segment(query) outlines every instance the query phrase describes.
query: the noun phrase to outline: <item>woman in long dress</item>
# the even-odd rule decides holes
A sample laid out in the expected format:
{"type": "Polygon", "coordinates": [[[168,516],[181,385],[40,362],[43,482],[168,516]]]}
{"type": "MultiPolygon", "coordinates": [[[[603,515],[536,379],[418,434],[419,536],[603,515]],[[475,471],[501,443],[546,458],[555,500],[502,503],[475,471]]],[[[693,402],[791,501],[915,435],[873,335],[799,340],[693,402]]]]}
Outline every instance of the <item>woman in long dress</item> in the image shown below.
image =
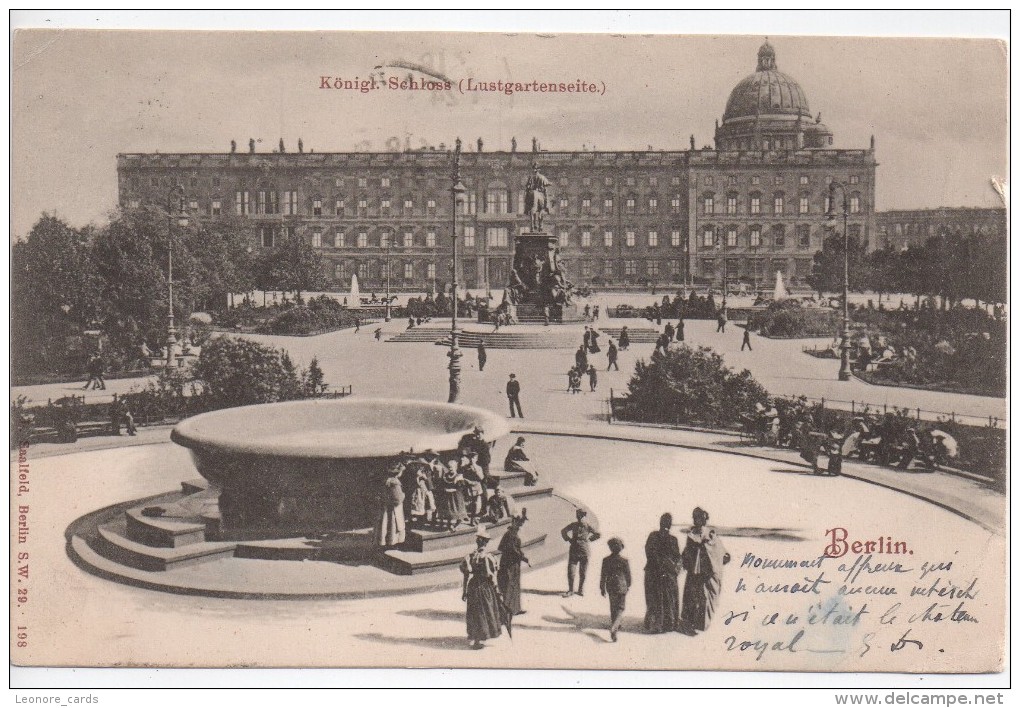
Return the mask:
{"type": "Polygon", "coordinates": [[[678,539],[669,532],[672,525],[672,515],[667,513],[660,518],[660,528],[649,535],[645,548],[646,555],[645,578],[646,611],[645,622],[646,631],[653,633],[661,633],[678,629],[680,616],[678,582],[681,560],[678,539]]]}
{"type": "Polygon", "coordinates": [[[709,517],[707,512],[699,507],[693,510],[693,526],[688,534],[683,556],[683,565],[686,573],[680,622],[681,632],[690,635],[706,630],[716,612],[718,600],[721,589],[723,565],[729,563],[730,557],[715,530],[706,525],[709,517]]]}
{"type": "Polygon", "coordinates": [[[411,505],[410,514],[413,520],[431,522],[436,510],[436,504],[431,481],[430,468],[427,464],[422,463],[415,467],[415,486],[411,495],[411,505]]]}
{"type": "Polygon", "coordinates": [[[462,598],[466,603],[466,624],[468,637],[473,643],[471,648],[482,649],[484,641],[501,636],[501,623],[500,602],[496,582],[498,570],[498,562],[494,555],[484,550],[491,538],[484,527],[480,527],[476,537],[477,549],[463,559],[461,569],[464,577],[462,598]]]}
{"type": "Polygon", "coordinates": [[[522,544],[519,532],[526,520],[526,516],[519,515],[512,518],[509,529],[504,534],[499,544],[498,549],[500,553],[499,566],[497,577],[497,585],[504,602],[509,611],[515,615],[523,614],[521,603],[521,562],[531,564],[523,553],[522,544]]]}
{"type": "Polygon", "coordinates": [[[392,547],[404,542],[405,538],[404,500],[405,496],[399,475],[401,471],[401,467],[395,467],[390,470],[380,495],[380,505],[379,520],[376,527],[375,540],[377,545],[385,548],[392,547]]]}
{"type": "Polygon", "coordinates": [[[437,498],[437,515],[440,521],[450,529],[454,529],[462,523],[467,521],[468,516],[461,488],[464,482],[463,478],[453,466],[457,462],[451,462],[451,467],[442,469],[437,498]]]}

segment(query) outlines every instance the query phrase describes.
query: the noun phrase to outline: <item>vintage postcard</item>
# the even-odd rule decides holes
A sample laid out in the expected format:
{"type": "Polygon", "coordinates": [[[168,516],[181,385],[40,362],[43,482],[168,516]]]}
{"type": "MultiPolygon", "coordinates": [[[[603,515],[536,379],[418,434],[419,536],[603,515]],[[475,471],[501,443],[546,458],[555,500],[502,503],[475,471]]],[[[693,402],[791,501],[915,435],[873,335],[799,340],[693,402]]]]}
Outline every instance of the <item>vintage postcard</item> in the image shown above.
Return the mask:
{"type": "Polygon", "coordinates": [[[12,36],[11,657],[16,666],[594,669],[936,674],[1000,673],[1007,658],[1008,45],[992,39],[459,33],[107,31],[33,29],[12,36]]]}

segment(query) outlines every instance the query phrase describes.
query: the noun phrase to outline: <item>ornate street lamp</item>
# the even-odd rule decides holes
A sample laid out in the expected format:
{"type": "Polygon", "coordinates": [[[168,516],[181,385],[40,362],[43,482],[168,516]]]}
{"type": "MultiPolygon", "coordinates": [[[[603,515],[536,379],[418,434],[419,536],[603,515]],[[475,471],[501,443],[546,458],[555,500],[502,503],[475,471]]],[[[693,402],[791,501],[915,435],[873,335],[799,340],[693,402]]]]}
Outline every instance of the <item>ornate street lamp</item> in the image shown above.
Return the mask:
{"type": "Polygon", "coordinates": [[[449,355],[449,403],[457,402],[460,390],[460,360],[462,355],[458,346],[457,314],[458,308],[457,295],[458,285],[457,276],[458,250],[457,211],[466,190],[460,178],[460,142],[458,138],[456,145],[451,189],[453,213],[452,220],[452,285],[451,289],[452,301],[451,340],[449,355]]]}
{"type": "Polygon", "coordinates": [[[843,198],[842,203],[842,213],[844,225],[843,235],[844,239],[844,262],[842,292],[842,337],[840,363],[838,377],[839,381],[847,381],[851,378],[849,358],[850,338],[850,326],[848,304],[849,282],[849,256],[848,223],[849,208],[846,184],[833,180],[829,185],[829,202],[826,214],[829,221],[833,221],[836,217],[834,208],[835,192],[837,187],[841,190],[843,198]]]}
{"type": "Polygon", "coordinates": [[[393,237],[392,233],[386,232],[386,270],[385,293],[386,302],[385,317],[385,322],[391,322],[391,301],[390,294],[391,272],[392,265],[391,262],[391,253],[393,237]]]}
{"type": "Polygon", "coordinates": [[[174,235],[173,228],[175,219],[179,228],[185,228],[188,224],[188,218],[185,209],[184,186],[179,184],[176,191],[168,195],[167,211],[168,223],[168,327],[166,345],[166,365],[168,369],[173,368],[175,361],[175,351],[178,343],[174,315],[173,278],[173,245],[174,235]],[[175,210],[175,200],[177,205],[175,210]]]}

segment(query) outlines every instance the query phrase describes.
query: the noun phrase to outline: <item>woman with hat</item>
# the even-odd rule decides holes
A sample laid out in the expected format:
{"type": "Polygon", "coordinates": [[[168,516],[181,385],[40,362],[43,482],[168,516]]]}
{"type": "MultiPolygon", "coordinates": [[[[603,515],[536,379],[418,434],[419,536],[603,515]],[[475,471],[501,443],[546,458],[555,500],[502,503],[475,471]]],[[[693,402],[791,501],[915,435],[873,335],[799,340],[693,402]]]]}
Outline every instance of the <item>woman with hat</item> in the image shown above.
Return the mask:
{"type": "Polygon", "coordinates": [[[467,521],[468,516],[461,488],[463,484],[463,478],[456,469],[456,461],[452,461],[449,466],[441,465],[441,476],[436,497],[438,518],[446,524],[450,529],[454,529],[461,523],[467,521]]]}
{"type": "Polygon", "coordinates": [[[464,577],[462,598],[466,603],[466,622],[468,638],[473,642],[472,649],[482,649],[484,641],[501,636],[501,622],[500,601],[496,583],[499,563],[493,554],[485,550],[490,538],[483,524],[478,527],[476,538],[476,550],[463,559],[461,569],[464,577]]]}
{"type": "Polygon", "coordinates": [[[521,562],[531,564],[523,552],[522,543],[519,533],[527,518],[525,508],[520,515],[513,516],[509,528],[502,537],[498,547],[500,555],[497,579],[498,588],[503,600],[510,612],[516,615],[525,613],[521,606],[521,562]]]}
{"type": "Polygon", "coordinates": [[[682,599],[680,622],[680,632],[693,636],[697,632],[706,630],[716,612],[719,595],[721,591],[722,567],[730,561],[730,556],[714,529],[707,526],[709,513],[697,506],[692,513],[693,525],[687,536],[686,546],[682,554],[682,561],[686,576],[682,599]]]}

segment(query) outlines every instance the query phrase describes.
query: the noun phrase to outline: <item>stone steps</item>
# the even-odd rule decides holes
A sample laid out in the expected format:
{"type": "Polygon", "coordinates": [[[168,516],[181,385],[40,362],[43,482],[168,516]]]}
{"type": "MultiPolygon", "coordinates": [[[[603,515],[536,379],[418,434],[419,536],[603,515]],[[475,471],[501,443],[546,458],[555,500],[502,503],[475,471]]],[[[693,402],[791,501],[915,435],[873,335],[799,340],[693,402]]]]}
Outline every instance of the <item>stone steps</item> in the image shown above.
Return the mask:
{"type": "MultiPolygon", "coordinates": [[[[660,331],[649,328],[632,328],[628,327],[628,333],[631,344],[657,343],[660,331]]],[[[618,342],[622,328],[600,327],[599,330],[618,342]]]]}
{"type": "Polygon", "coordinates": [[[164,571],[211,560],[222,557],[230,557],[234,555],[236,544],[228,542],[205,542],[189,544],[181,547],[156,547],[137,542],[129,538],[125,522],[121,520],[102,524],[98,528],[95,540],[97,552],[109,559],[136,569],[150,571],[164,571]]]}

